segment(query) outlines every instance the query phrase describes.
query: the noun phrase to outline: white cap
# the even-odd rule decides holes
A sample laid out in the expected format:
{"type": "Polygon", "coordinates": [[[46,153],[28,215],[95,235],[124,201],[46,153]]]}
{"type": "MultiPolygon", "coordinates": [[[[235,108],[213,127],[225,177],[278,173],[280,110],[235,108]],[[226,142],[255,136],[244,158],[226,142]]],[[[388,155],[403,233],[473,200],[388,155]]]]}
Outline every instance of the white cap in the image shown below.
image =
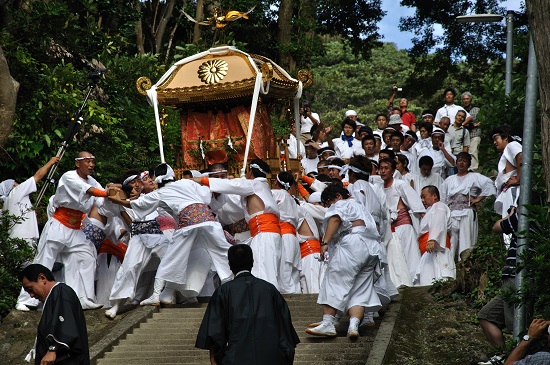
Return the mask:
{"type": "Polygon", "coordinates": [[[357,116],[357,112],[353,110],[348,110],[347,112],[346,110],[345,117],[353,116],[357,116]]]}

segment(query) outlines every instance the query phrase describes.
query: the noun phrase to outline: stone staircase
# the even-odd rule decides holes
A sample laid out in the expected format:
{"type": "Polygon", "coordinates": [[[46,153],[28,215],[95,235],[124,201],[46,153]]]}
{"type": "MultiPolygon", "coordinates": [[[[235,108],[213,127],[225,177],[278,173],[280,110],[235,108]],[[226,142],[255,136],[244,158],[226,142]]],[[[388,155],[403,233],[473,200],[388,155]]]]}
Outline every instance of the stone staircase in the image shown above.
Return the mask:
{"type": "MultiPolygon", "coordinates": [[[[207,350],[199,350],[194,347],[196,336],[206,308],[207,304],[200,304],[199,306],[183,308],[179,307],[163,308],[129,334],[101,358],[97,360],[97,365],[150,364],[158,365],[209,364],[209,355],[207,350]]],[[[362,330],[360,339],[352,343],[346,336],[348,322],[345,317],[341,322],[340,330],[337,338],[327,338],[310,336],[304,332],[309,324],[320,320],[322,316],[320,306],[316,304],[317,295],[284,295],[290,308],[294,326],[302,342],[296,348],[295,364],[320,365],[324,364],[343,365],[365,364],[371,349],[378,326],[367,328],[365,333],[362,330]]]]}

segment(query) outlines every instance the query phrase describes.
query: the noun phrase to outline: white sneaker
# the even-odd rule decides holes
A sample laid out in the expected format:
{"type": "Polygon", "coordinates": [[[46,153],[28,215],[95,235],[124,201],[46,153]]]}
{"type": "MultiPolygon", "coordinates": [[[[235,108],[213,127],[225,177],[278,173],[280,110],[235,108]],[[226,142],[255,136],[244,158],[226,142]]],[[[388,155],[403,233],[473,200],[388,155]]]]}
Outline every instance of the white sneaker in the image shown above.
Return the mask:
{"type": "Polygon", "coordinates": [[[347,332],[347,337],[351,340],[357,340],[359,337],[358,324],[354,325],[352,325],[351,322],[347,332]]]}
{"type": "Polygon", "coordinates": [[[321,324],[313,328],[308,328],[306,329],[306,333],[317,336],[336,337],[336,333],[335,326],[331,323],[325,322],[321,322],[321,324]]]}
{"type": "Polygon", "coordinates": [[[159,294],[153,294],[152,296],[140,302],[140,305],[143,306],[148,306],[146,305],[155,306],[160,306],[160,298],[159,294]]]}
{"type": "Polygon", "coordinates": [[[505,358],[498,355],[495,355],[487,361],[485,362],[478,362],[478,365],[500,365],[504,364],[505,358]]]}
{"type": "Polygon", "coordinates": [[[17,303],[15,307],[16,310],[21,311],[27,312],[30,311],[30,307],[29,309],[25,304],[19,303],[17,303]]]}
{"type": "Polygon", "coordinates": [[[99,309],[103,307],[103,304],[99,304],[92,301],[86,298],[80,298],[80,302],[83,310],[90,310],[99,309]]]}

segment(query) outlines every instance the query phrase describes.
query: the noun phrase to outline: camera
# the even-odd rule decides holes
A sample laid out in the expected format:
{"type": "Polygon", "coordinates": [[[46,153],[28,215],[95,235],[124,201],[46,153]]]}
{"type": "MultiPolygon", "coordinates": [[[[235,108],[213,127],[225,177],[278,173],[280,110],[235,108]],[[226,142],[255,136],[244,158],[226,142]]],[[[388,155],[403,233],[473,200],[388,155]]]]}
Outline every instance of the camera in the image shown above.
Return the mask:
{"type": "Polygon", "coordinates": [[[393,86],[392,89],[395,93],[395,91],[399,92],[402,92],[403,89],[401,87],[393,86]]]}

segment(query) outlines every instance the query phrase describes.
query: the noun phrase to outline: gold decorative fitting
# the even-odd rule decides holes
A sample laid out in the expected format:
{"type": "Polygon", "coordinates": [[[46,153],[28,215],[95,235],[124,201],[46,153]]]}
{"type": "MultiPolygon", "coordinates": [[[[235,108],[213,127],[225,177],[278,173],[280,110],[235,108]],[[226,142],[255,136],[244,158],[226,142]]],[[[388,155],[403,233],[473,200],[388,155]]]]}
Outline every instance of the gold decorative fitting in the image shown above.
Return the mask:
{"type": "Polygon", "coordinates": [[[210,60],[200,65],[198,71],[198,75],[201,81],[207,84],[214,84],[219,82],[227,75],[228,69],[228,65],[226,61],[219,59],[214,60],[210,60]]]}
{"type": "Polygon", "coordinates": [[[301,69],[303,70],[299,70],[297,74],[297,79],[302,82],[303,86],[303,87],[307,87],[311,85],[313,82],[313,77],[312,73],[308,70],[307,70],[301,69]]]}
{"type": "Polygon", "coordinates": [[[142,95],[147,95],[146,91],[150,89],[152,87],[152,83],[150,79],[147,77],[141,76],[143,77],[138,78],[136,82],[136,87],[138,92],[142,95]]]}
{"type": "Polygon", "coordinates": [[[273,78],[273,66],[270,64],[272,63],[264,62],[261,67],[262,76],[262,80],[265,84],[273,78]]]}

